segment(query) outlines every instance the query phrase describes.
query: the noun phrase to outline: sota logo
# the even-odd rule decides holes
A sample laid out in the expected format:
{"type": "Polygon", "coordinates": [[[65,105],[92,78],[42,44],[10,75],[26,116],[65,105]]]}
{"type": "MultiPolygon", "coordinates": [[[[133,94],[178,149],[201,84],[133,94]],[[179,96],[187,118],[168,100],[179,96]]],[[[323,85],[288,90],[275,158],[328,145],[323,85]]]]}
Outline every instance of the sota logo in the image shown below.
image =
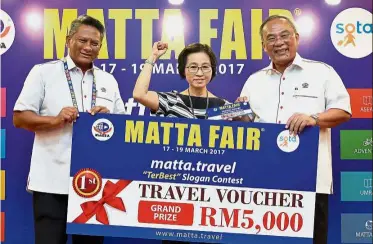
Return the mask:
{"type": "Polygon", "coordinates": [[[280,133],[277,138],[277,144],[280,149],[285,152],[291,152],[295,151],[298,147],[300,142],[299,137],[298,135],[290,135],[289,130],[285,130],[280,133]]]}
{"type": "Polygon", "coordinates": [[[343,11],[337,15],[332,24],[330,32],[333,44],[338,51],[345,56],[352,58],[362,58],[367,56],[372,53],[372,34],[373,30],[372,23],[372,13],[364,9],[360,8],[350,8],[343,11]]]}

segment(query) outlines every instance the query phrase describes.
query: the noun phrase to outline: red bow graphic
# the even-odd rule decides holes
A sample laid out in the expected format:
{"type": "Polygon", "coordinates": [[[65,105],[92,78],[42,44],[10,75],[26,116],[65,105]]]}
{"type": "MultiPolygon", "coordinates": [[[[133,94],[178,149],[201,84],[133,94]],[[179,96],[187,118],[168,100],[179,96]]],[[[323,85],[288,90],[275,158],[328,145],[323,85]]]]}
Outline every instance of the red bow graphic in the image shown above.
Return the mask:
{"type": "Polygon", "coordinates": [[[89,201],[81,204],[81,206],[83,213],[78,216],[73,222],[76,223],[85,223],[92,217],[96,214],[96,220],[104,225],[108,225],[109,223],[108,217],[104,205],[107,204],[116,209],[126,212],[126,209],[122,200],[120,197],[115,196],[120,193],[124,188],[128,186],[131,182],[130,180],[120,180],[115,184],[108,179],[103,190],[102,197],[99,201],[89,201]]]}

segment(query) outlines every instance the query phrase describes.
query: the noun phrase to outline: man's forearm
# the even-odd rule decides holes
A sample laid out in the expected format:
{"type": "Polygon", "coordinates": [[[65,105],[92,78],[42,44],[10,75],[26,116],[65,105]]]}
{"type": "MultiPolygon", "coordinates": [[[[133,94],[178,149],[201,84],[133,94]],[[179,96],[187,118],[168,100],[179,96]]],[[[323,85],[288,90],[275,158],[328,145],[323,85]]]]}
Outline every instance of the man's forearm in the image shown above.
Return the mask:
{"type": "Polygon", "coordinates": [[[13,115],[13,123],[16,128],[22,128],[31,131],[35,132],[45,130],[49,130],[54,129],[58,127],[58,125],[55,121],[55,117],[51,116],[40,116],[31,111],[15,111],[13,115]]]}
{"type": "Polygon", "coordinates": [[[347,121],[350,119],[351,115],[345,111],[340,109],[331,109],[319,114],[319,124],[320,128],[332,128],[337,126],[342,123],[347,121]]]}

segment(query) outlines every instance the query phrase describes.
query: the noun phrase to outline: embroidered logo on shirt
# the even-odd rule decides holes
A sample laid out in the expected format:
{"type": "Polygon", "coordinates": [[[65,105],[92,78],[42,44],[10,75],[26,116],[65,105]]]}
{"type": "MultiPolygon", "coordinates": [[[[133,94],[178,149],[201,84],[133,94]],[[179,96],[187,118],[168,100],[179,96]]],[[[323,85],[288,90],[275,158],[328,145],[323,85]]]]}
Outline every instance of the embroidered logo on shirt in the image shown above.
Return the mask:
{"type": "Polygon", "coordinates": [[[307,83],[303,83],[302,86],[302,88],[308,88],[309,86],[309,84],[307,83]]]}
{"type": "Polygon", "coordinates": [[[106,88],[102,87],[101,90],[101,92],[105,93],[106,92],[106,88]]]}

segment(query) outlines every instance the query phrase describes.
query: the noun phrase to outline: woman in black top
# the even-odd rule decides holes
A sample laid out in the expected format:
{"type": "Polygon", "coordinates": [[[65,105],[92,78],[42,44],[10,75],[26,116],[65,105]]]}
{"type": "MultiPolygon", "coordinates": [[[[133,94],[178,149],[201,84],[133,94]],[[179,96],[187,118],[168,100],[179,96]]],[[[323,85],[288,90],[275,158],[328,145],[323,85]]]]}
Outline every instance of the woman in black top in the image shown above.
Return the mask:
{"type": "Polygon", "coordinates": [[[147,107],[155,114],[162,114],[167,117],[207,119],[207,109],[225,105],[227,101],[217,97],[207,90],[207,84],[215,77],[216,73],[217,60],[211,48],[207,45],[196,43],[189,45],[183,49],[178,58],[178,70],[181,77],[189,82],[189,88],[179,93],[177,91],[163,92],[148,91],[150,81],[153,67],[155,63],[167,50],[167,43],[156,42],[153,46],[152,54],[145,62],[143,69],[138,78],[133,92],[133,96],[135,100],[147,107]]]}
{"type": "MultiPolygon", "coordinates": [[[[150,81],[153,67],[155,63],[167,50],[169,44],[161,42],[157,42],[153,44],[152,54],[145,62],[145,64],[138,78],[133,92],[133,96],[135,100],[147,107],[155,114],[162,114],[167,117],[189,118],[200,119],[207,119],[207,109],[222,106],[228,103],[226,100],[219,98],[214,95],[207,89],[207,85],[216,75],[217,60],[211,48],[207,45],[196,43],[189,45],[183,49],[178,58],[178,70],[181,77],[189,83],[189,88],[179,93],[175,91],[167,92],[162,92],[148,91],[150,81]]],[[[168,241],[162,241],[163,244],[185,243],[186,242],[168,241]]]]}

